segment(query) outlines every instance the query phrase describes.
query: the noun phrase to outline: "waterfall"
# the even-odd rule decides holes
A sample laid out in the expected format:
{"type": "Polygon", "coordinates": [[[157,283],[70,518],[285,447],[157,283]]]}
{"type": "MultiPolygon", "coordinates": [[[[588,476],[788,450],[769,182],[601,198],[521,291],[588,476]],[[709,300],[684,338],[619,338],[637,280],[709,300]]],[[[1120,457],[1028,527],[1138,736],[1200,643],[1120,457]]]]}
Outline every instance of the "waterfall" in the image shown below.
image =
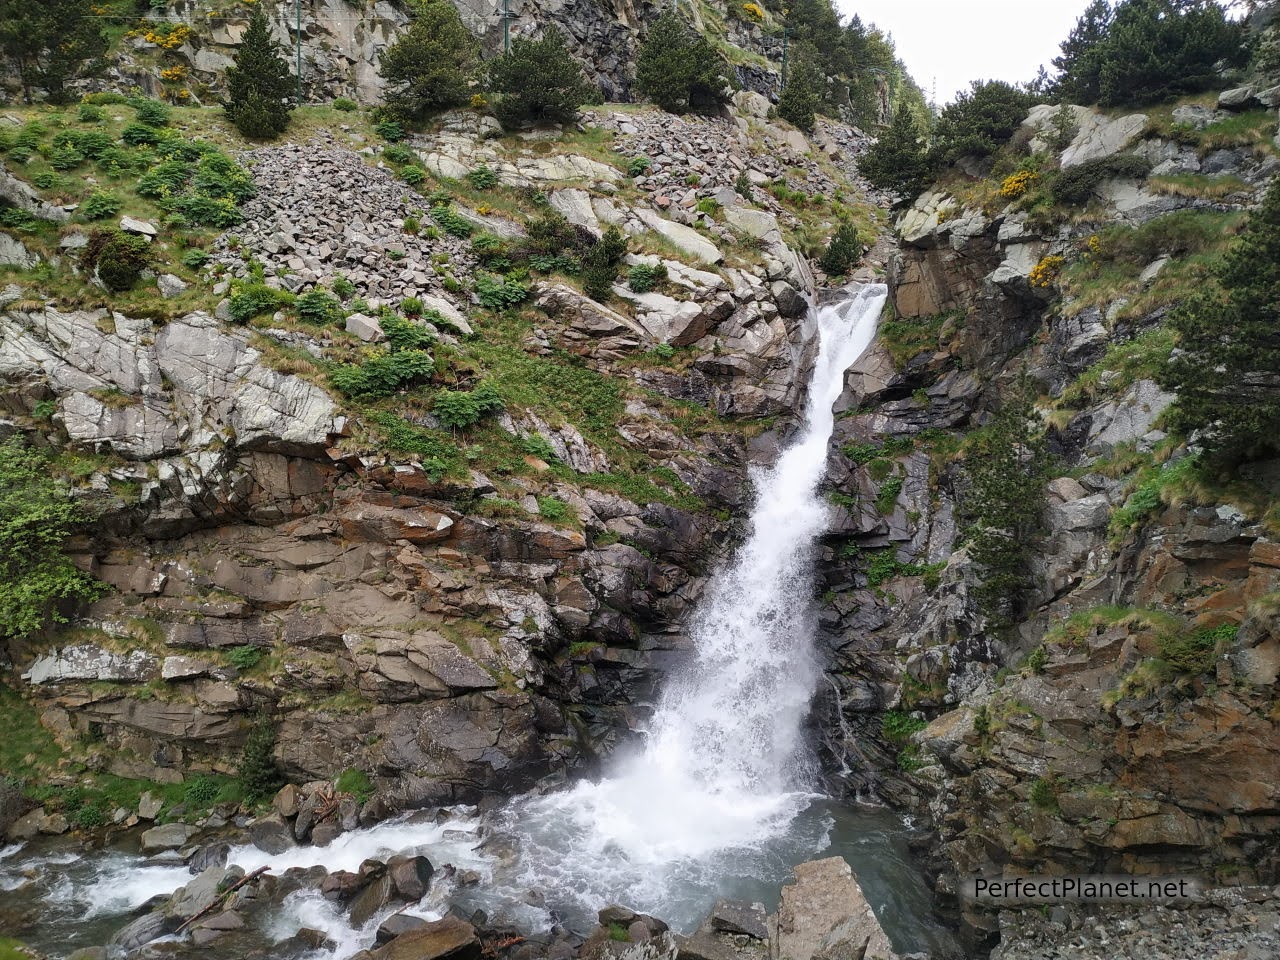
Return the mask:
{"type": "Polygon", "coordinates": [[[870,344],[888,291],[881,285],[866,285],[844,301],[816,310],[821,345],[810,383],[803,427],[772,468],[753,476],[756,495],[748,537],[729,564],[712,578],[691,626],[692,660],[670,680],[659,700],[642,750],[619,762],[611,776],[554,794],[517,800],[507,809],[505,827],[520,843],[521,882],[539,890],[577,898],[585,910],[617,899],[675,922],[726,874],[757,876],[782,854],[769,846],[781,842],[799,812],[813,800],[801,728],[820,672],[813,655],[813,549],[828,523],[828,506],[819,494],[834,422],[832,407],[842,391],[845,372],[870,344]]]}

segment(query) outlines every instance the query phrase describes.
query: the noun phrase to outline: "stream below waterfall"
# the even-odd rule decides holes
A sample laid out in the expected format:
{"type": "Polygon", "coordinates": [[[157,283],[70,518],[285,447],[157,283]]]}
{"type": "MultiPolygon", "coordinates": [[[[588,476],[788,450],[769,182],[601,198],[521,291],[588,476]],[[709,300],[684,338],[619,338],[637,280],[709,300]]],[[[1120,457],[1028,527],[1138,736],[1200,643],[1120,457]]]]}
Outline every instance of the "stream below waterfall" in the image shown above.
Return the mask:
{"type": "MultiPolygon", "coordinates": [[[[879,808],[841,805],[821,795],[804,724],[822,671],[814,653],[813,552],[828,523],[828,506],[820,491],[833,424],[833,406],[843,389],[845,372],[870,344],[888,290],[867,284],[846,299],[815,311],[820,341],[802,426],[771,468],[756,471],[749,533],[729,563],[712,577],[689,627],[694,654],[666,683],[638,747],[612,761],[608,775],[554,792],[517,797],[490,815],[455,810],[448,816],[414,815],[341,835],[326,847],[298,847],[274,856],[248,846],[233,848],[229,862],[250,871],[267,865],[276,875],[293,866],[355,871],[366,858],[413,852],[458,868],[452,879],[439,878],[424,901],[405,911],[434,919],[449,909],[484,910],[489,919],[535,931],[556,923],[586,932],[600,907],[617,902],[662,918],[678,931],[692,931],[720,897],[763,902],[772,911],[794,864],[832,854],[848,858],[886,930],[901,952],[932,950],[948,938],[930,919],[930,894],[910,861],[903,821],[879,808]]],[[[101,944],[141,906],[191,880],[182,864],[148,862],[127,848],[85,853],[69,840],[0,849],[0,930],[9,916],[29,944],[59,957],[82,945],[101,944]]],[[[290,894],[262,925],[267,940],[287,938],[303,927],[322,930],[339,948],[322,956],[339,960],[369,946],[386,909],[358,930],[314,889],[290,894]]]]}

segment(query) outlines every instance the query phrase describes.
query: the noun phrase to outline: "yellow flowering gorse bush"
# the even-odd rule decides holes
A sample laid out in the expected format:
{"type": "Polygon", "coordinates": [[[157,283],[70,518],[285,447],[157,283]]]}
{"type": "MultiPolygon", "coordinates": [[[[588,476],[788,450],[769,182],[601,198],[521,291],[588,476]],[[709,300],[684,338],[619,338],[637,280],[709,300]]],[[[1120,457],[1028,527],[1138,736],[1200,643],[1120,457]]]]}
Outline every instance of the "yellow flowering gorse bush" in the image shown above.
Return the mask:
{"type": "Polygon", "coordinates": [[[1031,271],[1029,275],[1029,282],[1033,287],[1046,288],[1053,284],[1060,274],[1065,263],[1065,257],[1058,255],[1047,255],[1041,259],[1031,271]]]}
{"type": "Polygon", "coordinates": [[[1004,179],[1000,189],[1000,196],[1005,199],[1016,199],[1024,195],[1039,178],[1039,174],[1026,170],[1015,172],[1004,179]]]}

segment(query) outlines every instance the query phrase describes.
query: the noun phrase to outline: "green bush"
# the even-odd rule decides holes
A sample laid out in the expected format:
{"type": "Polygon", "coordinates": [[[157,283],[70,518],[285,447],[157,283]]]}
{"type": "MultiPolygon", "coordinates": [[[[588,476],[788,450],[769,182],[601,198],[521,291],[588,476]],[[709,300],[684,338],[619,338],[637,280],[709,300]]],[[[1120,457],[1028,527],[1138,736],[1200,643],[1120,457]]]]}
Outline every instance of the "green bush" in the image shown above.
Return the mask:
{"type": "Polygon", "coordinates": [[[415,159],[415,155],[410,148],[400,143],[392,143],[383,150],[382,156],[387,162],[399,165],[411,163],[415,159]]]}
{"type": "Polygon", "coordinates": [[[374,794],[374,787],[370,779],[363,771],[349,767],[341,773],[335,780],[335,789],[337,793],[352,796],[362,803],[367,802],[374,794]]]}
{"type": "Polygon", "coordinates": [[[295,305],[300,321],[319,326],[326,326],[340,321],[343,317],[340,304],[335,296],[320,290],[312,290],[297,297],[295,305]]]}
{"type": "Polygon", "coordinates": [[[155,145],[162,138],[156,128],[137,122],[131,122],[121,130],[121,139],[124,143],[135,146],[144,145],[155,145]]]}
{"type": "Polygon", "coordinates": [[[159,198],[169,196],[180,192],[192,174],[192,168],[188,163],[178,160],[161,162],[149,170],[136,182],[136,190],[140,195],[151,198],[159,198]]]}
{"type": "Polygon", "coordinates": [[[482,383],[470,391],[456,391],[444,390],[437,393],[431,410],[443,426],[451,430],[467,429],[476,424],[486,414],[497,412],[503,408],[502,400],[492,386],[487,383],[482,383]]]}
{"type": "Polygon", "coordinates": [[[824,272],[833,277],[845,276],[860,261],[862,253],[862,242],[854,225],[847,222],[842,222],[830,240],[819,262],[824,272]]]}
{"type": "Polygon", "coordinates": [[[927,727],[927,721],[902,711],[890,710],[882,715],[882,731],[886,739],[892,744],[900,745],[910,740],[911,736],[927,727]]]}
{"type": "Polygon", "coordinates": [[[581,105],[600,102],[600,90],[587,81],[580,66],[567,51],[562,33],[554,26],[546,27],[541,39],[513,38],[510,53],[502,55],[489,62],[489,87],[498,96],[493,112],[506,129],[548,123],[569,123],[575,120],[581,105]]]}
{"type": "Polygon", "coordinates": [[[405,139],[407,135],[402,125],[398,122],[392,119],[384,117],[374,124],[374,132],[383,139],[391,143],[397,143],[405,139]]]}
{"type": "Polygon", "coordinates": [[[422,167],[415,165],[407,165],[400,170],[399,175],[404,182],[414,187],[420,186],[426,179],[426,172],[422,167]]]}
{"type": "Polygon", "coordinates": [[[104,586],[77,568],[62,550],[78,525],[87,519],[79,504],[52,475],[47,460],[15,436],[0,442],[0,638],[19,639],[41,629],[47,622],[66,623],[60,606],[90,601],[105,593],[104,586]]]}
{"type": "Polygon", "coordinates": [[[99,220],[114,216],[123,207],[123,201],[115,195],[101,191],[94,191],[80,206],[78,213],[84,220],[89,221],[99,220]]]}
{"type": "Polygon", "coordinates": [[[1143,179],[1150,173],[1151,165],[1145,158],[1130,154],[1119,154],[1093,159],[1061,171],[1050,185],[1050,193],[1053,200],[1061,204],[1083,204],[1088,201],[1097,187],[1107,180],[1122,178],[1143,179]]]}
{"type": "Polygon", "coordinates": [[[157,128],[167,126],[171,117],[171,110],[165,103],[152,99],[140,98],[129,103],[134,107],[137,121],[148,126],[157,128]]]}
{"type": "Polygon", "coordinates": [[[106,121],[106,113],[100,107],[90,103],[81,103],[78,109],[78,120],[83,123],[101,123],[106,121]]]}
{"type": "Polygon", "coordinates": [[[651,291],[660,283],[667,279],[668,273],[666,266],[660,263],[656,265],[638,264],[630,268],[628,272],[628,285],[633,292],[644,293],[651,291]]]}
{"type": "Polygon", "coordinates": [[[344,97],[337,97],[333,103],[333,107],[337,110],[343,112],[353,112],[358,110],[358,105],[354,100],[344,97]]]}
{"type": "Polygon", "coordinates": [[[93,830],[105,826],[107,822],[107,817],[100,805],[96,803],[89,803],[76,809],[71,819],[76,828],[82,830],[93,830]]]}
{"type": "Polygon", "coordinates": [[[438,205],[432,207],[430,213],[433,219],[450,235],[461,238],[468,238],[476,230],[472,222],[459,214],[449,206],[438,205]]]}
{"type": "Polygon", "coordinates": [[[255,721],[246,739],[238,774],[247,800],[252,803],[258,803],[270,797],[280,785],[281,777],[274,758],[275,730],[269,719],[264,717],[255,721]]]}
{"type": "Polygon", "coordinates": [[[721,103],[727,86],[724,60],[705,38],[672,9],[663,12],[652,25],[645,40],[640,46],[636,63],[636,87],[646,97],[668,112],[681,113],[689,110],[705,112],[717,109],[721,103]]]}
{"type": "Polygon", "coordinates": [[[347,278],[341,275],[336,275],[331,284],[333,292],[341,299],[345,301],[354,293],[356,289],[354,284],[347,278]]]}
{"type": "Polygon", "coordinates": [[[802,55],[795,58],[779,97],[776,109],[777,115],[805,132],[811,132],[815,123],[815,114],[821,103],[822,75],[812,55],[802,55]]]}
{"type": "Polygon", "coordinates": [[[548,463],[553,463],[558,460],[558,456],[550,443],[543,435],[534,433],[520,439],[520,447],[526,453],[548,463]]]}
{"type": "Polygon", "coordinates": [[[264,657],[263,651],[258,647],[250,645],[242,645],[229,649],[226,653],[226,657],[229,663],[240,670],[248,670],[258,665],[264,657]]]}
{"type": "Polygon", "coordinates": [[[434,344],[434,338],[426,328],[388,312],[380,318],[380,326],[387,338],[389,347],[392,352],[403,350],[423,350],[434,344]]]}
{"type": "Polygon", "coordinates": [[[248,27],[234,57],[234,64],[226,70],[227,95],[224,109],[228,117],[244,136],[254,139],[274,139],[287,129],[293,107],[290,101],[294,94],[295,80],[278,43],[272,38],[265,12],[260,4],[253,8],[248,27]]]}
{"type": "Polygon", "coordinates": [[[490,189],[496,186],[499,182],[498,175],[486,165],[483,165],[468,172],[466,177],[470,184],[476,189],[490,189]]]}
{"type": "Polygon", "coordinates": [[[109,291],[122,292],[133,288],[141,277],[143,272],[150,267],[152,255],[151,245],[146,238],[114,229],[100,229],[93,232],[82,254],[81,264],[89,272],[96,272],[98,278],[109,291]]]}
{"type": "Polygon", "coordinates": [[[185,252],[181,258],[183,265],[192,270],[197,270],[206,264],[209,259],[209,255],[205,250],[194,248],[185,252]]]}
{"type": "Polygon", "coordinates": [[[606,300],[612,296],[612,286],[617,277],[619,263],[627,251],[627,240],[616,226],[610,226],[599,240],[583,255],[583,280],[584,289],[588,296],[600,301],[606,300]]]}
{"type": "Polygon", "coordinates": [[[476,278],[476,294],[482,306],[491,310],[500,311],[516,306],[527,298],[529,290],[528,285],[520,280],[510,277],[504,278],[481,272],[476,278]]]}
{"type": "Polygon", "coordinates": [[[201,776],[188,781],[184,791],[184,803],[190,808],[198,810],[207,808],[215,802],[222,785],[214,778],[201,776]]]}
{"type": "Polygon", "coordinates": [[[238,203],[246,201],[256,195],[256,188],[248,171],[226,155],[214,152],[206,154],[199,160],[192,186],[196,192],[213,198],[229,198],[238,203]]]}
{"type": "Polygon", "coordinates": [[[352,398],[377,399],[391,395],[397,391],[414,383],[428,380],[434,372],[434,363],[430,355],[420,350],[409,349],[377,355],[361,364],[342,365],[336,368],[329,375],[330,384],[345,396],[352,398]]]}
{"type": "Polygon", "coordinates": [[[70,145],[86,157],[97,160],[115,144],[113,138],[106,132],[94,130],[87,130],[83,131],[73,131],[55,138],[55,142],[65,136],[70,145]]]}
{"type": "Polygon", "coordinates": [[[1008,141],[1024,120],[1034,102],[1034,97],[1024,89],[1002,81],[973,81],[970,91],[960,92],[954,101],[943,109],[936,124],[931,155],[936,163],[950,164],[966,156],[988,157],[1008,141]]]}
{"type": "Polygon", "coordinates": [[[285,291],[272,288],[260,283],[250,283],[242,286],[231,296],[229,308],[231,322],[242,324],[258,316],[289,307],[295,303],[294,296],[285,291]]]}
{"type": "Polygon", "coordinates": [[[555,523],[564,521],[570,513],[568,504],[556,498],[548,496],[538,496],[536,499],[541,517],[550,522],[555,523]]]}
{"type": "Polygon", "coordinates": [[[58,146],[54,145],[48,150],[46,159],[50,167],[59,171],[69,171],[81,165],[86,159],[83,154],[71,146],[58,146]]]}
{"type": "Polygon", "coordinates": [[[1221,647],[1234,641],[1239,629],[1235,624],[1224,624],[1215,628],[1204,628],[1193,631],[1166,631],[1156,637],[1161,660],[1177,671],[1194,676],[1206,673],[1213,669],[1221,647]]]}
{"type": "Polygon", "coordinates": [[[629,159],[627,170],[629,176],[636,178],[643,176],[652,166],[652,161],[647,156],[639,155],[629,159]]]}

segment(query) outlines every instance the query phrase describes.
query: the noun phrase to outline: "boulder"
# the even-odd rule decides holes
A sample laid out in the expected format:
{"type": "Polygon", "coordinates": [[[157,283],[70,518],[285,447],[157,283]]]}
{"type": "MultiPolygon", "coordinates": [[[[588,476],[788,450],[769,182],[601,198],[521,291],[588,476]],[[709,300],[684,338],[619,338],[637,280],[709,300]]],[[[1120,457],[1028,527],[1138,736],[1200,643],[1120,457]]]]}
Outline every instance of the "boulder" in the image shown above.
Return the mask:
{"type": "Polygon", "coordinates": [[[663,236],[681,250],[703,263],[714,265],[723,261],[724,256],[717,246],[692,228],[661,217],[651,210],[636,210],[637,217],[645,227],[663,236]]]}
{"type": "Polygon", "coordinates": [[[714,932],[747,936],[759,940],[768,940],[767,916],[763,904],[721,900],[714,905],[708,917],[708,924],[714,932]]]}
{"type": "Polygon", "coordinates": [[[771,213],[740,206],[725,206],[723,213],[724,219],[736,231],[762,240],[771,234],[780,234],[777,217],[771,213]]]}
{"type": "Polygon", "coordinates": [[[1236,112],[1248,109],[1257,103],[1257,99],[1254,88],[1250,86],[1243,86],[1222,91],[1217,98],[1216,108],[1236,112]]]}
{"type": "Polygon", "coordinates": [[[187,289],[188,284],[180,278],[172,274],[163,274],[157,277],[157,287],[161,295],[166,298],[173,298],[181,295],[187,289]]]}
{"type": "Polygon", "coordinates": [[[365,342],[383,342],[386,337],[377,319],[358,312],[349,315],[346,319],[345,330],[365,342]]]}
{"type": "Polygon", "coordinates": [[[124,654],[113,652],[91,644],[84,644],[62,648],[37,658],[22,676],[32,685],[73,681],[86,681],[143,682],[156,676],[159,660],[145,651],[135,650],[124,654]]]}
{"type": "Polygon", "coordinates": [[[147,221],[137,219],[126,215],[122,217],[119,223],[119,229],[127,233],[131,233],[143,236],[151,239],[157,236],[158,231],[155,225],[147,221]]]}
{"type": "Polygon", "coordinates": [[[416,902],[426,895],[435,869],[425,856],[394,856],[387,861],[387,869],[393,883],[396,895],[409,902],[416,902]]]}
{"type": "Polygon", "coordinates": [[[249,839],[259,849],[273,855],[279,855],[296,846],[291,827],[279,812],[273,813],[257,818],[248,825],[249,839]]]}
{"type": "Polygon", "coordinates": [[[424,918],[402,913],[395,913],[386,919],[378,928],[375,934],[375,945],[383,945],[404,934],[427,927],[431,923],[424,918]]]}
{"type": "Polygon", "coordinates": [[[808,960],[831,957],[855,957],[864,960],[896,960],[897,956],[857,882],[848,863],[840,856],[801,864],[794,868],[795,883],[783,887],[776,922],[777,934],[776,955],[787,960],[808,960]]]}
{"type": "Polygon", "coordinates": [[[364,927],[372,918],[383,910],[392,899],[395,891],[390,874],[383,872],[366,885],[352,902],[349,917],[350,925],[357,930],[364,927]]]}
{"type": "Polygon", "coordinates": [[[442,919],[403,933],[372,953],[371,960],[479,960],[481,953],[481,943],[472,924],[449,914],[442,919]]]}
{"type": "Polygon", "coordinates": [[[1080,119],[1079,130],[1069,146],[1063,151],[1060,162],[1063,169],[1089,161],[1114,155],[1129,147],[1139,138],[1146,127],[1149,117],[1144,114],[1133,114],[1112,118],[1091,112],[1080,119]]]}
{"type": "Polygon", "coordinates": [[[140,849],[146,855],[179,848],[189,842],[198,831],[197,827],[183,823],[169,823],[153,827],[143,832],[140,839],[140,849]]]}
{"type": "Polygon", "coordinates": [[[233,883],[245,874],[242,868],[234,867],[229,869],[218,865],[210,865],[195,878],[172,894],[164,909],[166,915],[184,921],[200,913],[213,904],[218,897],[223,883],[233,883]]]}

